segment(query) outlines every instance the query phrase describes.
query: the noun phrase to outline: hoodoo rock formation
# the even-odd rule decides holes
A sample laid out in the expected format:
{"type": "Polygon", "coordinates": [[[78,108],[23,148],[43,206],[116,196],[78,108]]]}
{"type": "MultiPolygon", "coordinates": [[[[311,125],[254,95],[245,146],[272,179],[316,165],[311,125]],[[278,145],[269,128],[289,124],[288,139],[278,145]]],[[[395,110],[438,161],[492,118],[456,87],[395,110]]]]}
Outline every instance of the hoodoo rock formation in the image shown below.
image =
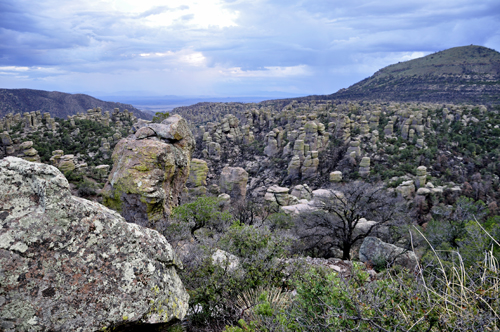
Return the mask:
{"type": "Polygon", "coordinates": [[[126,222],[119,214],[99,204],[71,195],[68,182],[60,171],[53,166],[31,162],[13,157],[6,157],[0,161],[0,331],[93,331],[125,324],[155,324],[183,318],[188,310],[188,295],[175,269],[182,266],[166,239],[156,231],[126,222]]]}
{"type": "Polygon", "coordinates": [[[104,204],[109,207],[121,213],[126,220],[140,225],[160,230],[162,225],[156,223],[171,213],[171,207],[177,206],[190,172],[190,161],[195,142],[186,121],[178,115],[173,115],[166,119],[160,124],[154,123],[146,124],[137,130],[135,134],[119,141],[114,150],[112,157],[114,164],[103,192],[104,204]]]}

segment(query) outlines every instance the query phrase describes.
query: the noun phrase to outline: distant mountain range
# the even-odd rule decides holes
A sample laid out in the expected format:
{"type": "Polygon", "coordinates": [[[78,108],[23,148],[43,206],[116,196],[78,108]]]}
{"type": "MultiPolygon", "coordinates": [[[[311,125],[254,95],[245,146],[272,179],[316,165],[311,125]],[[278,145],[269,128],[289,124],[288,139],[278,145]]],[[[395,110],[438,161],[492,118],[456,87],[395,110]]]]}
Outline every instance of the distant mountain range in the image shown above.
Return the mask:
{"type": "MultiPolygon", "coordinates": [[[[500,104],[500,52],[485,47],[471,45],[452,48],[420,58],[391,65],[381,69],[371,76],[349,87],[329,95],[316,95],[304,97],[296,97],[263,101],[263,103],[285,104],[292,100],[322,100],[329,99],[391,101],[407,102],[411,101],[496,104],[500,104]]],[[[239,101],[234,98],[189,98],[173,96],[135,98],[123,96],[117,99],[142,106],[149,111],[142,112],[130,104],[103,101],[84,94],[73,94],[26,89],[0,89],[0,118],[11,112],[18,113],[36,111],[49,112],[51,116],[63,118],[99,106],[105,111],[116,108],[127,109],[140,118],[151,119],[155,110],[169,110],[177,106],[193,104],[203,101],[220,102],[257,102],[266,98],[252,97],[241,97],[239,101]],[[170,107],[157,107],[165,104],[170,107]]]]}
{"type": "Polygon", "coordinates": [[[99,107],[104,111],[111,111],[115,108],[119,108],[122,112],[125,108],[132,112],[139,118],[148,119],[152,118],[151,114],[144,113],[132,106],[133,105],[114,102],[106,102],[84,94],[71,94],[54,91],[50,92],[48,91],[28,89],[0,89],[0,118],[9,113],[19,113],[30,112],[39,110],[42,112],[49,112],[52,117],[66,118],[69,115],[73,115],[79,112],[85,112],[89,109],[99,107]]]}
{"type": "Polygon", "coordinates": [[[336,93],[326,96],[313,96],[305,98],[330,99],[337,99],[409,101],[472,103],[496,104],[500,103],[500,53],[492,49],[480,46],[472,46],[455,47],[420,58],[391,65],[381,69],[372,76],[336,93]]]}

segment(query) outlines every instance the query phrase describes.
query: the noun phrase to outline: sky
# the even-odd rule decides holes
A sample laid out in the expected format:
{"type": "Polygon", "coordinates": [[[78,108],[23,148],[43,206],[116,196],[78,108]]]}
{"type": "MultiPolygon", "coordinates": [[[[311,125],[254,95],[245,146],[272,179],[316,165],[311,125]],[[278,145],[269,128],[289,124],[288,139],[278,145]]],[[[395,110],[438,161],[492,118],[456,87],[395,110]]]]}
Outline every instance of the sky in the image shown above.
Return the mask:
{"type": "Polygon", "coordinates": [[[234,96],[331,94],[370,76],[387,65],[416,58],[452,47],[474,44],[488,47],[500,51],[500,0],[387,0],[383,1],[337,0],[73,0],[0,0],[0,88],[27,88],[102,96],[106,95],[151,96],[173,95],[184,96],[234,96]]]}

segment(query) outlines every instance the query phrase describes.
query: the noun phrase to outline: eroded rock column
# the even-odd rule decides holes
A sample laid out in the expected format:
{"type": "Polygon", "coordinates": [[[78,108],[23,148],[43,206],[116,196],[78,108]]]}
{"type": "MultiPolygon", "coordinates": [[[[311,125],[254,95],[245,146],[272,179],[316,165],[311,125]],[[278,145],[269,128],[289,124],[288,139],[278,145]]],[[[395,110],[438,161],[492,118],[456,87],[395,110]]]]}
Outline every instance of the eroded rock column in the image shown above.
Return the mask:
{"type": "Polygon", "coordinates": [[[186,121],[178,115],[173,115],[166,119],[161,124],[153,123],[147,124],[141,128],[133,135],[119,141],[115,147],[112,157],[114,164],[103,192],[103,204],[121,213],[126,220],[144,226],[156,229],[162,229],[159,221],[171,214],[171,208],[177,206],[190,172],[190,161],[195,142],[186,121]]]}

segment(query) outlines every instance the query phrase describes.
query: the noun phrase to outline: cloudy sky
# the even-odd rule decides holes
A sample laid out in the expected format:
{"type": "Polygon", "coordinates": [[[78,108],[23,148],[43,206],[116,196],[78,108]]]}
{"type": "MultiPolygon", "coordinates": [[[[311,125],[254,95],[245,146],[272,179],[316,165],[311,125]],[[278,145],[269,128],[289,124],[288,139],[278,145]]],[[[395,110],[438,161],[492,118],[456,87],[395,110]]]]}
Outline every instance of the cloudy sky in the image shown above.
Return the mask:
{"type": "Polygon", "coordinates": [[[30,88],[74,93],[81,92],[97,96],[122,94],[137,95],[175,95],[232,96],[329,94],[369,76],[382,67],[452,47],[472,44],[485,46],[500,51],[500,0],[389,0],[381,1],[341,0],[43,0],[0,0],[0,88],[30,88]]]}

